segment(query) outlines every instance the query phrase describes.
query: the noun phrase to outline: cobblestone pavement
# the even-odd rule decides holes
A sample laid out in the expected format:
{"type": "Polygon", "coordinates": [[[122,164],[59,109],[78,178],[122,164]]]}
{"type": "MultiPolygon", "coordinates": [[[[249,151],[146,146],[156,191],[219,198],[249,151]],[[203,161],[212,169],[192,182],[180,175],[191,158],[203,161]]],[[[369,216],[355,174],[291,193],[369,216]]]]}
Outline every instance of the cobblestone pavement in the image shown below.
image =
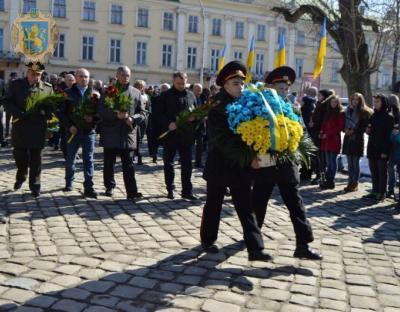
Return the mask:
{"type": "MultiPolygon", "coordinates": [[[[137,167],[137,184],[146,197],[135,204],[125,200],[122,175],[117,173],[118,186],[114,200],[101,196],[96,200],[82,198],[82,171],[78,170],[76,189],[67,195],[62,192],[64,171],[60,154],[47,149],[44,155],[43,182],[43,195],[38,199],[32,199],[25,183],[20,191],[11,191],[15,173],[11,149],[2,149],[0,155],[0,211],[6,218],[6,224],[0,224],[0,311],[69,311],[73,312],[86,311],[100,312],[113,311],[272,311],[296,312],[317,311],[380,311],[389,312],[400,311],[400,216],[394,208],[394,202],[390,200],[377,204],[361,198],[369,183],[362,183],[360,193],[342,194],[345,176],[339,175],[339,183],[335,190],[321,192],[316,186],[304,185],[302,191],[316,239],[312,245],[321,251],[325,259],[321,262],[305,261],[293,259],[294,235],[287,211],[276,192],[270,204],[263,232],[267,250],[273,254],[275,260],[271,263],[249,262],[242,241],[241,227],[230,202],[224,206],[218,244],[223,247],[217,255],[206,255],[199,249],[199,228],[203,202],[173,201],[166,199],[161,165],[149,163],[137,167]]],[[[200,172],[195,171],[193,179],[196,193],[204,200],[204,184],[200,172]]],[[[100,153],[96,157],[97,170],[95,180],[98,191],[103,191],[100,153]]]]}

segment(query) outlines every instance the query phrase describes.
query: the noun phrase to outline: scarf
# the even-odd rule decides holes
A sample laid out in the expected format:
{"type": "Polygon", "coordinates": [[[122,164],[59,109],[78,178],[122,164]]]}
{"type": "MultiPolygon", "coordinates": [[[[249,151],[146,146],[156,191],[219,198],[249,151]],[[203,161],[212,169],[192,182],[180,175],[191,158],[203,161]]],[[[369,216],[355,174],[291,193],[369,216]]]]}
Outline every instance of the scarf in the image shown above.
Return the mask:
{"type": "Polygon", "coordinates": [[[350,106],[346,109],[345,116],[345,126],[346,130],[348,128],[353,129],[357,127],[359,121],[360,115],[358,110],[354,109],[350,106]]]}

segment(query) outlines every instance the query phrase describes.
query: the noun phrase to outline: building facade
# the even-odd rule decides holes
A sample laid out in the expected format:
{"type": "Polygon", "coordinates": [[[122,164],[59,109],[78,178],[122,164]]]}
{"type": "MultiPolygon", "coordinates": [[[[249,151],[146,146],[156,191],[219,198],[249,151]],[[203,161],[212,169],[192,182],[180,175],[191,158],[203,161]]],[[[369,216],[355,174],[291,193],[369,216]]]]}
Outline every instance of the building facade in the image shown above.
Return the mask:
{"type": "MultiPolygon", "coordinates": [[[[312,73],[318,48],[320,27],[303,21],[296,24],[289,24],[270,10],[281,1],[245,0],[183,0],[179,1],[151,0],[0,0],[0,77],[7,78],[10,72],[15,71],[23,73],[25,69],[21,60],[12,53],[10,42],[10,25],[21,12],[28,12],[32,9],[38,9],[43,12],[51,12],[56,20],[60,33],[58,47],[46,66],[46,70],[50,73],[73,70],[80,67],[88,68],[95,78],[107,81],[113,76],[117,67],[122,64],[132,67],[134,79],[143,79],[150,84],[157,84],[171,81],[171,73],[179,69],[188,72],[190,82],[198,82],[203,77],[215,77],[222,51],[226,45],[225,62],[236,59],[246,62],[250,38],[255,37],[255,61],[252,70],[254,79],[262,79],[266,71],[273,70],[278,42],[279,33],[284,32],[286,40],[286,64],[296,69],[298,76],[294,89],[298,89],[305,73],[312,73]]],[[[322,87],[334,89],[345,97],[346,89],[338,71],[341,66],[341,57],[335,50],[335,44],[328,40],[328,53],[320,82],[322,87]]],[[[372,85],[376,88],[387,88],[391,82],[391,71],[390,62],[384,62],[380,72],[373,76],[372,85]]]]}

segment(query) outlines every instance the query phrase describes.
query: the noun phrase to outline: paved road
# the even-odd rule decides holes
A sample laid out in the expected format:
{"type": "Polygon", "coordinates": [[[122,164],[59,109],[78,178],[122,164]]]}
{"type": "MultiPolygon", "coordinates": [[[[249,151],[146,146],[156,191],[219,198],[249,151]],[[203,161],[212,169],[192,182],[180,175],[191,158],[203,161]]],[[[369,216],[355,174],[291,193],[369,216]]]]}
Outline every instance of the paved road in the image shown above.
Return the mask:
{"type": "MultiPolygon", "coordinates": [[[[287,312],[320,311],[380,311],[389,312],[400,311],[400,217],[390,200],[377,204],[360,198],[369,183],[363,183],[360,192],[346,195],[341,192],[346,178],[340,175],[336,190],[322,192],[314,186],[304,185],[302,190],[316,238],[313,247],[318,248],[324,256],[323,262],[301,261],[291,257],[295,246],[293,230],[287,212],[276,192],[270,204],[263,232],[267,250],[275,256],[272,263],[248,262],[242,241],[241,227],[229,200],[224,207],[220,229],[219,244],[223,247],[218,255],[206,255],[199,249],[199,227],[203,203],[166,199],[163,184],[162,166],[147,162],[137,168],[137,180],[145,198],[136,204],[125,200],[121,174],[117,175],[118,189],[113,200],[103,196],[96,200],[87,200],[82,197],[82,171],[78,173],[75,191],[67,195],[62,192],[64,171],[60,154],[46,149],[43,176],[43,195],[37,200],[31,197],[26,185],[18,192],[11,191],[15,173],[10,149],[1,149],[0,154],[0,211],[6,218],[6,224],[0,224],[0,311],[91,311],[95,312],[116,311],[281,311],[287,312]]],[[[204,199],[204,182],[199,171],[194,173],[194,191],[204,199]]],[[[96,187],[103,192],[100,155],[96,155],[96,187]]]]}

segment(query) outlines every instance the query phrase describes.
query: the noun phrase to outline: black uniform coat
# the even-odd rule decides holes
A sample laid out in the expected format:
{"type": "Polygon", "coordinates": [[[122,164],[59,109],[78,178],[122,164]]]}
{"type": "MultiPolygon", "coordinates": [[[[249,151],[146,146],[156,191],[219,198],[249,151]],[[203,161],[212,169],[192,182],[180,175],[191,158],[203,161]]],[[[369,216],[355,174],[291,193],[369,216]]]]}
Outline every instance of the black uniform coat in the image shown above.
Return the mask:
{"type": "Polygon", "coordinates": [[[242,183],[250,178],[250,168],[248,167],[242,168],[236,160],[232,159],[232,155],[227,154],[226,150],[231,150],[233,145],[244,144],[238,135],[233,133],[229,128],[226,111],[226,106],[236,100],[232,97],[222,88],[220,92],[211,99],[212,103],[212,107],[209,111],[207,120],[208,134],[209,141],[207,158],[203,176],[205,180],[210,183],[226,186],[238,186],[242,183]],[[216,138],[221,138],[225,138],[222,140],[216,138]]]}
{"type": "Polygon", "coordinates": [[[26,78],[21,78],[11,82],[6,96],[4,100],[7,112],[12,115],[14,121],[11,135],[13,148],[25,148],[32,149],[43,148],[45,144],[47,124],[47,120],[49,116],[45,113],[31,114],[26,114],[26,99],[33,93],[53,93],[52,85],[41,81],[36,84],[31,86],[26,78]]]}
{"type": "MultiPolygon", "coordinates": [[[[173,87],[168,90],[162,93],[158,99],[155,108],[154,112],[154,116],[157,121],[160,128],[159,129],[162,133],[166,132],[170,123],[176,121],[178,114],[185,110],[190,109],[194,109],[196,106],[196,98],[194,94],[189,90],[179,91],[173,87]]],[[[164,140],[167,142],[177,142],[181,139],[177,133],[173,131],[166,136],[164,140]]],[[[193,140],[186,143],[192,144],[194,140],[194,135],[193,140]]]]}
{"type": "Polygon", "coordinates": [[[99,109],[99,113],[101,120],[99,125],[100,139],[100,145],[105,148],[128,149],[136,149],[138,137],[137,136],[137,127],[144,124],[146,117],[145,113],[142,108],[141,99],[141,94],[139,90],[129,85],[128,85],[122,90],[131,100],[131,105],[128,111],[128,115],[133,119],[133,127],[128,126],[125,120],[117,119],[117,113],[112,111],[104,105],[104,101],[101,101],[99,109]]]}

